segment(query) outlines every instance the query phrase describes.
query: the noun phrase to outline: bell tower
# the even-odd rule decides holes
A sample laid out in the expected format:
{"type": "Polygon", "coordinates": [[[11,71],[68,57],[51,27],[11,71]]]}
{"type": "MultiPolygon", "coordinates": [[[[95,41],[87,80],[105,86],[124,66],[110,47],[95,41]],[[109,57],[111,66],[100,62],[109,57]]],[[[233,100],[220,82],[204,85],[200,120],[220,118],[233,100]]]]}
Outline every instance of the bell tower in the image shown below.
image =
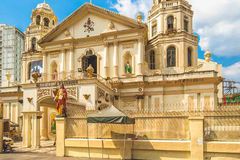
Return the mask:
{"type": "Polygon", "coordinates": [[[184,72],[197,65],[197,61],[198,55],[197,51],[198,43],[198,39],[193,33],[193,12],[190,5],[188,1],[184,0],[153,0],[153,6],[149,12],[148,23],[149,33],[148,31],[149,43],[147,50],[146,55],[150,70],[158,70],[162,73],[180,73],[184,72]],[[155,57],[153,59],[153,53],[155,53],[155,57]],[[155,63],[155,65],[152,64],[155,63]]]}
{"type": "Polygon", "coordinates": [[[48,5],[45,1],[42,3],[38,4],[36,8],[32,11],[31,19],[31,23],[30,24],[26,30],[25,35],[25,52],[23,53],[22,62],[22,82],[25,83],[30,82],[32,79],[32,74],[35,72],[42,74],[43,70],[43,59],[44,55],[42,52],[40,47],[37,42],[40,39],[44,36],[55,27],[58,22],[58,20],[56,16],[51,8],[49,4],[48,5]]]}
{"type": "Polygon", "coordinates": [[[37,41],[41,38],[47,33],[55,27],[58,22],[58,20],[54,13],[49,4],[47,4],[44,0],[44,2],[37,5],[36,9],[32,10],[31,23],[27,29],[26,32],[25,48],[28,53],[28,51],[32,52],[36,52],[41,50],[37,44],[37,41]]]}

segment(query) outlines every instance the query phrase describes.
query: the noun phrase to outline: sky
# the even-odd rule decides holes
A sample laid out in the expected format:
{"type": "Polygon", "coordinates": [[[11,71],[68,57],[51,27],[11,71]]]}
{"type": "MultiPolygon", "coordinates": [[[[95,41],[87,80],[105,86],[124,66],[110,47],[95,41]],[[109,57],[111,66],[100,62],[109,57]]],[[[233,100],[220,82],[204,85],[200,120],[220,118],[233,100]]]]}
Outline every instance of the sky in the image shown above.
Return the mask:
{"type": "MultiPolygon", "coordinates": [[[[199,37],[199,58],[203,58],[205,50],[210,50],[213,55],[213,60],[223,65],[223,76],[231,80],[240,81],[240,14],[239,10],[240,6],[240,0],[187,0],[191,4],[194,11],[194,31],[199,37]]],[[[41,3],[45,0],[1,0],[0,7],[0,24],[2,23],[15,26],[24,32],[30,23],[30,18],[32,11],[36,7],[38,3],[41,3]]],[[[148,17],[148,12],[152,5],[152,0],[92,0],[93,4],[119,13],[134,19],[139,11],[144,13],[144,17],[148,17]]],[[[62,21],[79,7],[90,0],[46,0],[54,11],[60,22],[62,21]]]]}

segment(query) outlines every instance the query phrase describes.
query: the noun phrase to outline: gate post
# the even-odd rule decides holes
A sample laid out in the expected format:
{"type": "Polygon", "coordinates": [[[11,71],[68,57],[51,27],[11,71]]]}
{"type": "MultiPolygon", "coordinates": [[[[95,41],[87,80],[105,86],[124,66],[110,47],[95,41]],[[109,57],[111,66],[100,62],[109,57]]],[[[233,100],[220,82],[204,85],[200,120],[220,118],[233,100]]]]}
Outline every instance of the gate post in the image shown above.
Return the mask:
{"type": "Polygon", "coordinates": [[[64,117],[56,117],[55,121],[56,119],[56,156],[63,157],[65,156],[65,135],[66,125],[66,121],[64,117]]]}
{"type": "Polygon", "coordinates": [[[191,141],[190,148],[191,156],[191,160],[204,160],[204,131],[203,133],[204,125],[204,117],[191,117],[189,118],[190,124],[190,133],[191,141]]]}

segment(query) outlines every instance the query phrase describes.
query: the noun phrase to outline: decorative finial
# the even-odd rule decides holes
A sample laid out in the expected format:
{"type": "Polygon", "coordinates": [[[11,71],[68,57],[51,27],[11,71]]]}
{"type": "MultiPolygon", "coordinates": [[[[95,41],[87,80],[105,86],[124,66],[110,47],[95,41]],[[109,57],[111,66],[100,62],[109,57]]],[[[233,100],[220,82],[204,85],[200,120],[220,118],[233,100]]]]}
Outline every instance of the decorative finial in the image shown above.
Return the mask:
{"type": "Polygon", "coordinates": [[[143,14],[140,12],[138,12],[137,15],[137,21],[138,23],[142,23],[143,19],[143,14]]]}
{"type": "Polygon", "coordinates": [[[208,50],[207,50],[204,55],[205,59],[206,62],[210,62],[211,60],[212,55],[210,51],[208,50]]]}

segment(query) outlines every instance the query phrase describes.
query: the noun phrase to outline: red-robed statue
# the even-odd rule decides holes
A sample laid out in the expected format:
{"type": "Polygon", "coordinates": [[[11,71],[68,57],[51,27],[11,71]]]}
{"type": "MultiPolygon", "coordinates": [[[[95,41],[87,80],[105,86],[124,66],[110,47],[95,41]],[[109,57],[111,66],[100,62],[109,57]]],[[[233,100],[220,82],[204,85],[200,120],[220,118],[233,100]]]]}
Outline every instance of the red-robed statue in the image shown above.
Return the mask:
{"type": "Polygon", "coordinates": [[[56,107],[58,112],[58,116],[66,117],[67,116],[66,113],[66,107],[67,95],[67,91],[64,86],[63,83],[60,87],[60,89],[56,90],[56,92],[54,94],[54,100],[56,103],[56,107]]]}

